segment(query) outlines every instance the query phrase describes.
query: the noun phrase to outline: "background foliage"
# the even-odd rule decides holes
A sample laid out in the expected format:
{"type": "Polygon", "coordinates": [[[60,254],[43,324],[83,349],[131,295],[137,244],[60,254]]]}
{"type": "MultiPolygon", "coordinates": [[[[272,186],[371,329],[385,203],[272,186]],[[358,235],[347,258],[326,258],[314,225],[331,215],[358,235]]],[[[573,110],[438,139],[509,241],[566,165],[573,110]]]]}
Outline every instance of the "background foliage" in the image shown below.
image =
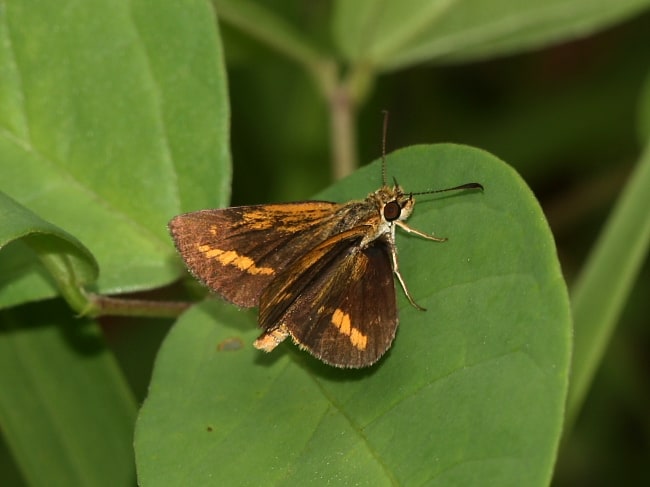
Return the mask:
{"type": "MultiPolygon", "coordinates": [[[[574,362],[565,435],[553,481],[557,485],[646,484],[650,431],[648,411],[648,262],[650,155],[647,145],[650,122],[650,81],[646,49],[650,28],[646,1],[553,0],[532,6],[510,1],[409,1],[311,2],[234,0],[167,2],[47,1],[0,2],[0,306],[0,429],[0,467],[5,485],[123,485],[136,482],[131,438],[137,409],[145,395],[155,354],[172,321],[166,308],[132,309],[100,299],[107,295],[130,293],[129,298],[179,299],[186,290],[167,286],[183,274],[166,232],[165,223],[176,212],[226,205],[230,197],[231,155],[233,204],[307,199],[337,177],[380,155],[380,109],[390,109],[389,149],[445,140],[480,147],[514,166],[536,195],[551,226],[571,295],[575,328],[574,362]],[[156,318],[101,316],[105,314],[150,314],[156,318]]],[[[432,180],[417,179],[438,188],[437,170],[432,180]]]]}

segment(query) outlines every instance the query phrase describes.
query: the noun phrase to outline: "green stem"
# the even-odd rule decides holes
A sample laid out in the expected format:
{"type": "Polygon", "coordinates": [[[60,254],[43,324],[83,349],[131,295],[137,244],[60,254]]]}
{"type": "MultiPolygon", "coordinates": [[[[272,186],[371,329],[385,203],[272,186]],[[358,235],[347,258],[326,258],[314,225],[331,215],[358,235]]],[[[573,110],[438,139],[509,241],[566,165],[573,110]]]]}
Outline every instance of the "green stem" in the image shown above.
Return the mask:
{"type": "Polygon", "coordinates": [[[341,80],[338,77],[338,70],[333,62],[325,62],[318,65],[313,65],[311,72],[323,96],[327,100],[330,116],[330,137],[332,164],[332,175],[334,180],[338,180],[352,173],[358,166],[357,130],[357,121],[358,107],[367,98],[372,82],[372,71],[364,66],[358,66],[350,71],[347,77],[341,80]]]}
{"type": "Polygon", "coordinates": [[[330,93],[328,101],[330,114],[330,137],[332,164],[332,176],[334,180],[338,180],[353,172],[358,165],[357,161],[356,110],[346,89],[342,85],[337,85],[334,90],[330,93]]]}
{"type": "Polygon", "coordinates": [[[89,294],[89,301],[90,305],[89,312],[92,316],[131,316],[144,317],[167,318],[175,318],[191,306],[192,303],[185,302],[150,300],[123,298],[93,294],[89,294]]]}
{"type": "Polygon", "coordinates": [[[283,54],[287,57],[307,66],[323,56],[321,52],[303,35],[262,3],[245,0],[238,0],[237,2],[214,0],[218,19],[227,23],[239,29],[253,38],[283,54]]]}

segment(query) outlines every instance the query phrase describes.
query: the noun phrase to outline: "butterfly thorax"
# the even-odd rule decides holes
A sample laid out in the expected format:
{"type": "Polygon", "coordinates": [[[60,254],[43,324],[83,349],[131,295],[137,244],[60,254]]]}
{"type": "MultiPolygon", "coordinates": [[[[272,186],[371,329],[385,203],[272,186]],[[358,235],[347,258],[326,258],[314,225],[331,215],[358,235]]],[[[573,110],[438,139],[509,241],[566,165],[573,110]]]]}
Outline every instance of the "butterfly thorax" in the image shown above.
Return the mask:
{"type": "Polygon", "coordinates": [[[340,223],[345,228],[360,226],[366,226],[372,229],[366,232],[358,248],[365,248],[372,242],[379,238],[384,238],[390,242],[394,242],[395,222],[406,220],[412,212],[415,202],[412,195],[404,193],[399,184],[393,187],[383,186],[375,192],[369,194],[365,199],[343,204],[338,212],[342,213],[340,223]]]}

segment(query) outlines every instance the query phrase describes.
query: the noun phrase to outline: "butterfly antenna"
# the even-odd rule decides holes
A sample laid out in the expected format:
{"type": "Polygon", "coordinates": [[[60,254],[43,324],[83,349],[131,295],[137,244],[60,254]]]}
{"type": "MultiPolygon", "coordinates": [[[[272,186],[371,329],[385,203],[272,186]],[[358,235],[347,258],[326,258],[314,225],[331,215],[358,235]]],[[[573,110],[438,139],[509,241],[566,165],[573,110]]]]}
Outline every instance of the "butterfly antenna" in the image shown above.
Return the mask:
{"type": "Polygon", "coordinates": [[[389,112],[386,110],[382,110],[383,116],[384,114],[383,120],[382,143],[382,185],[386,187],[386,143],[388,122],[389,116],[389,112]]]}
{"type": "Polygon", "coordinates": [[[411,193],[411,195],[418,195],[438,193],[446,192],[451,191],[465,190],[474,189],[478,189],[482,191],[484,188],[480,183],[472,182],[449,188],[419,192],[411,193]]]}

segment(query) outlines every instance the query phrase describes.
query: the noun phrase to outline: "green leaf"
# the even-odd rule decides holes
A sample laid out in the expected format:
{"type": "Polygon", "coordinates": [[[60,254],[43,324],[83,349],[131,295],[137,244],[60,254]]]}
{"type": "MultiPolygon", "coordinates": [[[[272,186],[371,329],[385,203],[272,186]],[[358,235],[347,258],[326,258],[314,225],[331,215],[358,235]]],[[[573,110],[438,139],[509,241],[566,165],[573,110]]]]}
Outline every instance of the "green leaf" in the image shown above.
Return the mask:
{"type": "Polygon", "coordinates": [[[97,263],[85,246],[74,237],[29,211],[0,191],[0,280],[0,308],[15,305],[31,297],[38,298],[54,295],[57,290],[62,293],[77,312],[82,312],[86,304],[83,286],[94,283],[98,274],[97,263]]]}
{"type": "MultiPolygon", "coordinates": [[[[45,0],[3,3],[0,27],[0,64],[4,67],[0,79],[0,125],[0,177],[5,191],[16,201],[83,241],[102,267],[96,290],[106,294],[154,287],[174,280],[181,271],[166,230],[167,221],[175,214],[197,208],[223,205],[229,198],[228,109],[221,48],[210,2],[183,1],[177,2],[102,0],[50,2],[45,0]],[[202,178],[193,177],[199,170],[202,178]]],[[[41,288],[40,297],[50,296],[52,292],[41,288]]],[[[23,300],[39,297],[33,292],[23,300]]]]}
{"type": "MultiPolygon", "coordinates": [[[[398,287],[400,326],[394,346],[378,365],[364,370],[340,370],[326,366],[287,342],[267,356],[250,346],[257,334],[252,314],[213,300],[191,309],[178,320],[159,352],[148,397],[140,412],[136,429],[136,460],[140,485],[251,484],[263,479],[267,485],[304,485],[315,482],[348,485],[548,485],[562,427],[571,342],[570,317],[566,290],[548,225],[532,193],[511,168],[485,152],[458,145],[413,146],[388,155],[388,172],[408,191],[424,191],[478,180],[486,190],[420,196],[409,225],[450,239],[441,244],[397,232],[401,271],[415,299],[429,310],[423,313],[409,305],[398,287]]],[[[374,162],[318,196],[339,201],[364,197],[380,185],[380,165],[374,162]]]]}
{"type": "Polygon", "coordinates": [[[135,401],[116,363],[104,346],[98,326],[90,320],[70,318],[69,308],[59,301],[27,305],[0,312],[0,422],[2,432],[28,485],[71,486],[75,485],[110,486],[133,484],[135,478],[131,441],[136,409],[135,401]]]}
{"type": "Polygon", "coordinates": [[[364,0],[353,2],[337,1],[333,24],[334,34],[340,48],[350,62],[372,64],[382,70],[399,68],[435,59],[458,60],[483,58],[518,52],[585,35],[631,16],[648,7],[648,0],[625,0],[614,2],[607,0],[551,0],[543,2],[518,2],[510,0],[474,0],[459,2],[447,0],[364,0]]]}
{"type": "Polygon", "coordinates": [[[647,212],[650,207],[650,143],[648,143],[644,153],[621,195],[572,290],[572,303],[575,331],[575,347],[568,403],[568,418],[571,423],[578,413],[599,364],[616,326],[617,322],[650,249],[650,219],[647,212]]]}
{"type": "Polygon", "coordinates": [[[650,140],[650,71],[646,77],[645,83],[641,92],[638,114],[639,139],[644,143],[650,140]]]}

